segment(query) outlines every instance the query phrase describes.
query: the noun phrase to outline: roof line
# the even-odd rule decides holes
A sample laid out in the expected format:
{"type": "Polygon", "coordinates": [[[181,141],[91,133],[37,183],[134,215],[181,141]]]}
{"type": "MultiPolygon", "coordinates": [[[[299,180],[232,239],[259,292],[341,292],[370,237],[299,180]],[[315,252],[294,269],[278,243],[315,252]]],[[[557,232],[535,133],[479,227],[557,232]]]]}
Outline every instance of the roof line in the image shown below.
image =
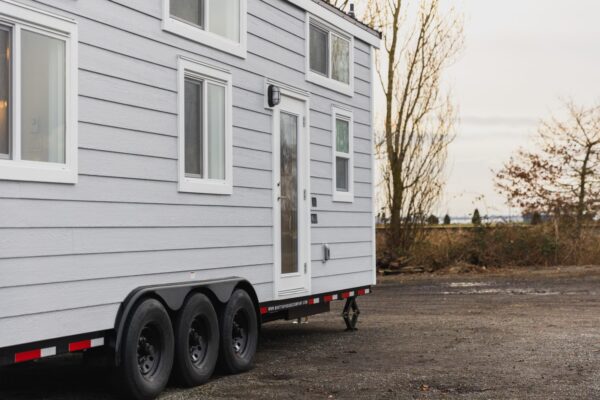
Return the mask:
{"type": "Polygon", "coordinates": [[[379,31],[371,27],[365,23],[352,16],[330,3],[326,0],[311,0],[314,2],[326,8],[340,16],[349,22],[362,29],[370,33],[380,39],[382,38],[382,33],[379,31]]]}

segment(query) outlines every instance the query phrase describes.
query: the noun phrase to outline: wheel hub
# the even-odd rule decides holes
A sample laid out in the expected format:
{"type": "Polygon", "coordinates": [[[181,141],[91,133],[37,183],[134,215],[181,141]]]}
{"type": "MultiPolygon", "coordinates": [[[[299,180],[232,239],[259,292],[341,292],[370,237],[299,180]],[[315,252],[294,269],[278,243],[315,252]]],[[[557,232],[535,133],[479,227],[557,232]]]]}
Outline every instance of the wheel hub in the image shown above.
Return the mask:
{"type": "Polygon", "coordinates": [[[236,354],[242,353],[245,349],[248,341],[248,320],[244,313],[240,309],[235,315],[233,320],[232,329],[232,341],[233,349],[236,354]]]}
{"type": "Polygon", "coordinates": [[[137,356],[138,365],[140,373],[144,376],[152,375],[156,371],[160,357],[160,349],[159,351],[160,339],[155,329],[147,325],[142,331],[138,339],[137,356]]]}
{"type": "Polygon", "coordinates": [[[198,364],[202,363],[207,354],[208,346],[208,336],[206,328],[206,324],[201,321],[200,318],[196,318],[193,322],[190,328],[189,335],[189,350],[190,358],[193,364],[197,366],[198,364]]]}

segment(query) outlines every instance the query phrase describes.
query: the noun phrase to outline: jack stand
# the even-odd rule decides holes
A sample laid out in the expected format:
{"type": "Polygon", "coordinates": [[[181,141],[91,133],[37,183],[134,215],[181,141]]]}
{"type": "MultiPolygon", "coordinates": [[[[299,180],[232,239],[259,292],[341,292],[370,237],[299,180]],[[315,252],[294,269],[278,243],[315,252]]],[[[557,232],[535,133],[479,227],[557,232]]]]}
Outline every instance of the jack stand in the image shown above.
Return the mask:
{"type": "Polygon", "coordinates": [[[359,315],[360,315],[360,311],[356,302],[356,297],[349,297],[346,301],[343,311],[342,316],[346,325],[346,331],[356,331],[357,329],[356,327],[359,315]],[[350,315],[350,310],[352,312],[350,315]]]}

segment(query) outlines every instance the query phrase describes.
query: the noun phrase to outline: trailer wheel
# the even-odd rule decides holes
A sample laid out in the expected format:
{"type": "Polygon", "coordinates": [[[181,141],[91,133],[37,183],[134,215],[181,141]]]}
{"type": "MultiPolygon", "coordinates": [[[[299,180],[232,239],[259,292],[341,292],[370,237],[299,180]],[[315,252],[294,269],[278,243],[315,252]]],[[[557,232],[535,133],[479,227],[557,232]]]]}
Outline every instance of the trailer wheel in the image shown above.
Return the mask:
{"type": "Polygon", "coordinates": [[[198,293],[190,297],[183,309],[179,313],[174,324],[175,332],[175,376],[180,383],[187,387],[199,386],[207,381],[213,374],[219,356],[219,328],[217,314],[209,298],[203,294],[198,293]]]}
{"type": "Polygon", "coordinates": [[[125,326],[121,358],[122,362],[117,371],[123,393],[127,399],[147,400],[156,398],[164,389],[168,382],[173,364],[174,354],[174,337],[170,319],[168,313],[160,302],[154,299],[147,299],[139,304],[129,316],[125,326]]]}
{"type": "Polygon", "coordinates": [[[228,373],[239,373],[249,370],[253,364],[257,346],[258,338],[258,325],[256,312],[254,304],[246,291],[238,289],[232,295],[229,301],[226,305],[221,316],[221,331],[220,364],[228,373]]]}

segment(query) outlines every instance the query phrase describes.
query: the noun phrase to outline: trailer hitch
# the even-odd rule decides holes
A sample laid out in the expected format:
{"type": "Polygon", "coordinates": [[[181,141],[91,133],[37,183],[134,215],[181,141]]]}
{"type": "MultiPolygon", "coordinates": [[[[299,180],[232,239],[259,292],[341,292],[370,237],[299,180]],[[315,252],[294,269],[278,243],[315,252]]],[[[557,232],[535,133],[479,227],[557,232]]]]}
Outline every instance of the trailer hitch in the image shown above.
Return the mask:
{"type": "Polygon", "coordinates": [[[359,307],[356,302],[356,297],[349,297],[346,301],[345,305],[343,309],[342,316],[346,325],[346,331],[356,331],[357,329],[356,327],[360,313],[359,307]]]}

